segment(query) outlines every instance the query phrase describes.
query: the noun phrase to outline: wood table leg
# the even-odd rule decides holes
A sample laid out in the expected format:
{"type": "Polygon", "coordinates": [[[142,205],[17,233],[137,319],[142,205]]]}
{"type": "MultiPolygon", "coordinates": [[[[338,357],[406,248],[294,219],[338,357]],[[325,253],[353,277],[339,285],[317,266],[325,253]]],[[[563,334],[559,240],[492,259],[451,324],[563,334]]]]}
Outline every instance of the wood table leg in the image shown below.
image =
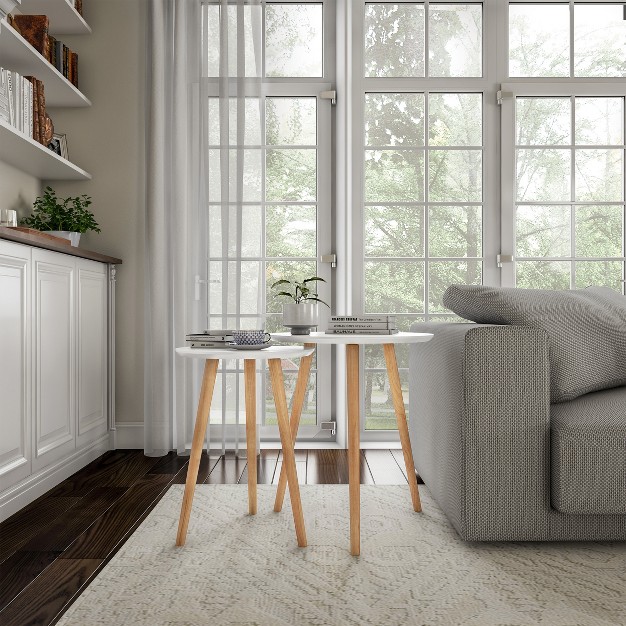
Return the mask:
{"type": "Polygon", "coordinates": [[[383,346],[387,370],[390,386],[404,458],[414,511],[421,512],[421,505],[413,457],[408,428],[405,409],[397,363],[395,349],[393,344],[384,344],[383,346]]]}
{"type": "Polygon", "coordinates": [[[288,408],[286,398],[282,368],[280,359],[268,359],[268,363],[279,429],[284,460],[282,465],[286,467],[287,478],[298,545],[300,547],[306,547],[307,541],[297,475],[295,461],[295,457],[289,422],[288,408]]]}
{"type": "Polygon", "coordinates": [[[244,366],[245,398],[246,420],[247,467],[248,473],[248,492],[249,514],[254,516],[257,512],[257,470],[256,447],[256,363],[255,359],[244,359],[244,366]]]}
{"type": "Polygon", "coordinates": [[[216,378],[218,366],[218,359],[206,359],[195,424],[184,494],[182,502],[176,541],[176,546],[183,546],[185,543],[195,487],[203,445],[216,378]]]}
{"type": "Polygon", "coordinates": [[[360,553],[360,418],[359,361],[360,346],[356,344],[347,344],[346,348],[347,370],[348,433],[349,496],[350,506],[350,540],[351,554],[357,557],[360,553]]]}
{"type": "MultiPolygon", "coordinates": [[[[306,392],[308,386],[310,371],[314,354],[300,358],[300,364],[292,404],[292,408],[290,424],[291,436],[294,446],[296,439],[306,392]]],[[[281,467],[274,507],[274,512],[280,512],[282,508],[285,493],[287,485],[287,477],[285,465],[281,463],[281,467]]],[[[315,344],[309,344],[305,343],[303,347],[308,348],[315,347],[315,344]]]]}

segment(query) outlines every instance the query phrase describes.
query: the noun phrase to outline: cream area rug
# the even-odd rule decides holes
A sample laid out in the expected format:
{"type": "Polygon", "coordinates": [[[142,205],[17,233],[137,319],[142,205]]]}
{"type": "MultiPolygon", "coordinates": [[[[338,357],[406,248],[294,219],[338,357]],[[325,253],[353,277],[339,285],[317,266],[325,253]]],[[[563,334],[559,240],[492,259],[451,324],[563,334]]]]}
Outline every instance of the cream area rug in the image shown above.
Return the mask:
{"type": "Polygon", "coordinates": [[[173,487],[58,623],[63,626],[104,626],[335,625],[551,625],[610,626],[626,624],[626,543],[466,543],[461,541],[425,488],[421,488],[423,513],[412,512],[408,486],[362,486],[361,557],[349,555],[348,489],[346,485],[301,486],[309,546],[304,549],[297,548],[288,496],[281,514],[272,512],[275,486],[259,486],[258,515],[248,517],[246,485],[200,485],[196,490],[186,546],[178,549],[174,546],[183,485],[173,487]]]}

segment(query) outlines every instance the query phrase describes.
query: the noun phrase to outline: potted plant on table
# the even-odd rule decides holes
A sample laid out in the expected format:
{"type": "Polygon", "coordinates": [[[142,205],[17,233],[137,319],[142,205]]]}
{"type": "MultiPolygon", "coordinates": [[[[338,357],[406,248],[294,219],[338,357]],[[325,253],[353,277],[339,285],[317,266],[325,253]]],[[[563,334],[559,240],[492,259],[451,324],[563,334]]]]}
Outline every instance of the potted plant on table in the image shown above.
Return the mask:
{"type": "Polygon", "coordinates": [[[88,231],[101,232],[93,213],[87,209],[91,204],[91,198],[85,194],[79,197],[57,198],[56,193],[49,185],[42,196],[36,198],[32,215],[21,220],[21,224],[28,227],[70,240],[72,246],[78,246],[80,235],[88,231]]]}
{"type": "Polygon", "coordinates": [[[330,306],[318,297],[316,286],[318,282],[326,282],[322,277],[312,276],[299,282],[282,279],[272,284],[271,289],[280,289],[273,297],[286,297],[293,301],[283,305],[283,325],[290,328],[293,335],[309,335],[312,328],[318,326],[318,302],[330,306]],[[291,290],[287,292],[287,284],[291,290]]]}

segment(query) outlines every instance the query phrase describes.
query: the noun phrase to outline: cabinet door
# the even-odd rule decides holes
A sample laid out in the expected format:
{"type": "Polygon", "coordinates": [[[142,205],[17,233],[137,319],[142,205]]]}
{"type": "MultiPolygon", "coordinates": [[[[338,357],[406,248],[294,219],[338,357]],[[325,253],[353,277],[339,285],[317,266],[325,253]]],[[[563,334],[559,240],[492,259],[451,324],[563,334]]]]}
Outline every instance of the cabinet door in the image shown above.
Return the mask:
{"type": "Polygon", "coordinates": [[[27,477],[31,472],[29,367],[31,366],[30,351],[29,297],[31,248],[4,241],[0,241],[0,492],[27,477]]]}
{"type": "Polygon", "coordinates": [[[76,402],[75,397],[76,364],[75,351],[75,306],[74,293],[75,261],[72,257],[41,250],[33,250],[33,331],[35,364],[34,387],[34,446],[33,471],[37,471],[71,452],[75,447],[76,402]]]}
{"type": "Polygon", "coordinates": [[[107,432],[107,279],[106,266],[100,263],[79,259],[77,263],[77,276],[78,294],[77,298],[78,342],[77,358],[78,374],[77,448],[107,432]]]}

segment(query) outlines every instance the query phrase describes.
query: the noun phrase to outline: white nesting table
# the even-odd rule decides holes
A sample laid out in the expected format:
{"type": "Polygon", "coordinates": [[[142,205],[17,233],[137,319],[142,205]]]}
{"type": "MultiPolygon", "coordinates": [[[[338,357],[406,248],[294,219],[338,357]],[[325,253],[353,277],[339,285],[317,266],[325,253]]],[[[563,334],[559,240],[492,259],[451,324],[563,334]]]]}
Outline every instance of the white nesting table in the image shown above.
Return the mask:
{"type": "Polygon", "coordinates": [[[281,359],[312,358],[313,349],[302,348],[297,346],[273,346],[260,350],[211,349],[179,348],[175,350],[180,357],[205,359],[205,365],[193,437],[192,446],[176,541],[176,545],[182,546],[185,542],[200,461],[208,420],[211,402],[220,359],[244,359],[244,371],[248,473],[248,492],[249,514],[254,515],[257,510],[256,418],[256,361],[267,361],[269,369],[280,434],[286,477],[288,483],[298,546],[305,547],[307,542],[296,469],[293,442],[289,425],[289,417],[281,363],[281,359]]]}
{"type": "MultiPolygon", "coordinates": [[[[429,333],[416,333],[402,332],[392,335],[338,334],[327,334],[320,332],[314,332],[309,335],[299,336],[288,333],[272,333],[272,339],[277,342],[294,343],[304,343],[309,349],[317,344],[326,345],[346,345],[348,425],[348,455],[349,477],[350,519],[350,538],[351,554],[360,555],[360,404],[359,371],[360,345],[383,345],[387,370],[409,484],[413,507],[416,512],[421,512],[421,506],[400,381],[394,345],[429,341],[434,336],[429,333]]],[[[306,389],[312,356],[301,360],[292,409],[291,424],[291,436],[294,441],[297,433],[302,405],[298,390],[306,389]]],[[[287,482],[291,493],[291,481],[288,474],[281,470],[274,510],[281,511],[287,482]]]]}

